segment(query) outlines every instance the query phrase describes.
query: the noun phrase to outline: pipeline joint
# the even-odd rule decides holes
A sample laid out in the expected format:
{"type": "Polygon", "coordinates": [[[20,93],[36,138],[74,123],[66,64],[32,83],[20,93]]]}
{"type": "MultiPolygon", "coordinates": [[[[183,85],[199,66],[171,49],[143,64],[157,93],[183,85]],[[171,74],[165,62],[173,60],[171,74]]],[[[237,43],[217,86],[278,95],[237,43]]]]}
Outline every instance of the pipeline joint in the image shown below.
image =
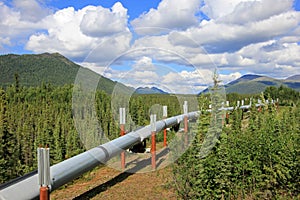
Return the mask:
{"type": "Polygon", "coordinates": [[[106,163],[109,159],[109,153],[106,148],[100,145],[101,146],[96,147],[99,148],[103,151],[105,155],[105,159],[104,159],[103,163],[106,163]]]}

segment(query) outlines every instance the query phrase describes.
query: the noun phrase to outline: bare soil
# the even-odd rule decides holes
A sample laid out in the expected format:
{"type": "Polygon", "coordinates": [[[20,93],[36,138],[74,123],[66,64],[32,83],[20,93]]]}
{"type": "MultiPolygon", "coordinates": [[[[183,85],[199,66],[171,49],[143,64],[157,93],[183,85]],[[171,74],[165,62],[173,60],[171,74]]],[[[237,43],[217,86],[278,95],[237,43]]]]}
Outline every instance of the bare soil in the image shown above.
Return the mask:
{"type": "MultiPolygon", "coordinates": [[[[151,163],[149,154],[145,156],[138,155],[130,156],[127,155],[128,160],[126,168],[124,172],[116,169],[113,165],[105,166],[100,166],[92,171],[87,173],[80,178],[67,185],[64,186],[60,189],[55,191],[50,195],[52,200],[67,200],[72,199],[76,200],[91,199],[97,200],[99,199],[112,200],[119,199],[126,200],[139,199],[160,200],[167,199],[173,200],[177,199],[176,194],[172,186],[172,170],[170,166],[165,167],[159,170],[153,171],[151,169],[151,163]],[[136,173],[127,173],[130,172],[138,172],[136,173]],[[143,172],[145,173],[138,173],[143,172]]],[[[161,153],[162,156],[157,156],[157,163],[163,163],[167,154],[161,153]]],[[[115,162],[119,164],[116,160],[115,162]]]]}

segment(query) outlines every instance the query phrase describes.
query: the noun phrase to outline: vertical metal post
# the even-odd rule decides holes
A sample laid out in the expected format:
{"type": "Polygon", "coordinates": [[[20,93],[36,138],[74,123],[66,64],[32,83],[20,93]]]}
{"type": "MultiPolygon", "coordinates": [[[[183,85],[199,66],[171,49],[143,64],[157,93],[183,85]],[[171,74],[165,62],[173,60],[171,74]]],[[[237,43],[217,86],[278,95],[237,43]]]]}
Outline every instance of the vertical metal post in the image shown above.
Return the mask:
{"type": "Polygon", "coordinates": [[[188,145],[188,116],[187,118],[188,110],[188,102],[186,101],[184,101],[183,109],[184,111],[184,125],[185,141],[185,145],[188,145]]]}
{"type": "MultiPolygon", "coordinates": [[[[126,135],[125,134],[125,129],[126,117],[125,108],[121,108],[119,109],[120,113],[120,136],[126,135]]],[[[121,166],[122,170],[124,170],[126,165],[125,164],[125,151],[122,151],[121,154],[121,166]]]]}
{"type": "Polygon", "coordinates": [[[152,165],[152,169],[155,170],[156,168],[156,115],[154,114],[155,115],[150,115],[151,129],[151,137],[152,143],[151,147],[152,159],[151,161],[152,165]]]}
{"type": "MultiPolygon", "coordinates": [[[[164,131],[164,139],[163,146],[166,147],[167,147],[167,130],[165,126],[164,131]]],[[[167,106],[163,106],[163,119],[166,119],[167,117],[167,106]]]]}
{"type": "MultiPolygon", "coordinates": [[[[229,124],[229,113],[230,112],[226,111],[226,120],[225,118],[226,124],[229,124]]],[[[228,101],[226,101],[226,107],[229,107],[230,106],[230,102],[228,101]]]]}
{"type": "Polygon", "coordinates": [[[50,178],[50,163],[49,148],[47,147],[45,148],[38,148],[37,152],[38,156],[38,183],[40,187],[40,200],[49,200],[50,198],[49,194],[50,178]]]}
{"type": "Polygon", "coordinates": [[[44,186],[48,187],[50,184],[50,149],[46,146],[47,147],[43,149],[44,159],[44,186]]]}
{"type": "Polygon", "coordinates": [[[43,173],[44,168],[43,165],[43,159],[44,161],[43,155],[43,151],[41,147],[40,146],[37,150],[37,154],[38,168],[38,183],[40,187],[41,185],[42,187],[44,178],[43,173]]]}

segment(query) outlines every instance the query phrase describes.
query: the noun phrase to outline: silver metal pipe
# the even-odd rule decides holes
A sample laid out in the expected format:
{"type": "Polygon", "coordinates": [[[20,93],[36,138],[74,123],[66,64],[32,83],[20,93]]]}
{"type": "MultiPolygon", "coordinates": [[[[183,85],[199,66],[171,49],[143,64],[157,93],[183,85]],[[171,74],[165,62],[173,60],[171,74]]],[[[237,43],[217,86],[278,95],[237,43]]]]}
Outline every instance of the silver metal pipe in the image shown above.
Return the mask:
{"type": "MultiPolygon", "coordinates": [[[[81,175],[86,172],[94,168],[100,164],[103,164],[110,159],[115,156],[119,154],[124,150],[127,149],[137,143],[138,143],[151,136],[151,126],[149,125],[142,128],[115,139],[109,142],[89,150],[57,164],[50,167],[51,180],[51,184],[50,189],[52,191],[67,183],[81,175]]],[[[0,200],[12,200],[35,199],[39,197],[39,192],[38,175],[37,174],[25,178],[14,184],[12,184],[4,188],[0,192],[0,200]]],[[[186,114],[180,115],[162,120],[156,122],[156,127],[157,133],[165,128],[178,124],[182,122],[185,115],[190,119],[196,119],[200,116],[200,112],[196,111],[197,112],[191,112],[186,114]]]]}

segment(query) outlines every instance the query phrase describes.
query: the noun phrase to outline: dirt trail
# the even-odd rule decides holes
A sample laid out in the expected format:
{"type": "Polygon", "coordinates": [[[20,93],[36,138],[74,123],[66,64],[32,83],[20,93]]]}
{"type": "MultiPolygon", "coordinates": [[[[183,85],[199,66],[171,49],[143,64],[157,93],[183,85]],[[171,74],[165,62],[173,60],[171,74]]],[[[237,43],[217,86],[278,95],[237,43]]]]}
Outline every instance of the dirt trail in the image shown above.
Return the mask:
{"type": "MultiPolygon", "coordinates": [[[[102,166],[86,174],[81,178],[66,186],[58,190],[51,193],[51,199],[55,200],[72,199],[76,200],[87,199],[92,199],[96,200],[100,199],[111,200],[120,199],[125,200],[140,199],[159,200],[164,199],[177,200],[175,192],[171,186],[172,182],[171,180],[172,174],[170,166],[159,170],[145,173],[134,173],[120,172],[120,171],[107,166],[102,166]]],[[[142,159],[138,158],[130,158],[138,161],[137,164],[134,168],[132,164],[128,164],[126,169],[132,169],[128,171],[142,171],[152,166],[149,162],[149,158],[142,159]],[[142,166],[141,168],[137,168],[136,166],[142,166]]],[[[165,155],[157,159],[159,160],[165,160],[165,155]]]]}

